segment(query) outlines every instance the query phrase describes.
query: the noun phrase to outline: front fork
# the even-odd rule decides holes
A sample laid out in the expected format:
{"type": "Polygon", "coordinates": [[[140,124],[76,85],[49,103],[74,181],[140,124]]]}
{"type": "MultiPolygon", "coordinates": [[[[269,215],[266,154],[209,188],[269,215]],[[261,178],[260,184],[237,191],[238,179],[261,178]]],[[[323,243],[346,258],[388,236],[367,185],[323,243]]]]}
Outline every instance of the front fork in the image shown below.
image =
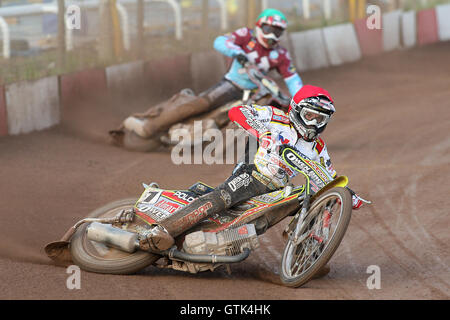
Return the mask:
{"type": "MultiPolygon", "coordinates": [[[[306,219],[310,206],[311,195],[307,194],[303,200],[302,206],[300,210],[294,217],[283,232],[284,237],[296,245],[304,240],[304,235],[301,234],[301,230],[303,230],[306,219]]],[[[328,203],[320,214],[323,214],[324,216],[322,224],[322,230],[320,240],[322,241],[328,238],[330,225],[330,220],[332,215],[331,212],[332,207],[334,206],[337,200],[333,200],[328,203]]],[[[319,235],[310,235],[317,238],[319,235]]]]}
{"type": "Polygon", "coordinates": [[[299,202],[303,200],[301,208],[286,227],[283,233],[283,237],[287,238],[290,242],[291,241],[297,244],[300,233],[300,231],[303,227],[303,221],[305,220],[308,210],[309,212],[310,205],[311,193],[307,193],[304,198],[298,198],[299,202]]]}
{"type": "MultiPolygon", "coordinates": [[[[294,217],[283,232],[283,238],[291,240],[295,238],[297,233],[297,240],[298,238],[298,233],[303,225],[302,221],[306,218],[306,214],[310,208],[310,204],[311,200],[313,201],[329,190],[335,187],[346,187],[348,183],[348,178],[345,176],[340,176],[331,181],[324,187],[316,193],[311,194],[309,187],[309,182],[308,182],[305,196],[303,204],[301,210],[294,217]]],[[[306,181],[309,181],[308,176],[306,181]]],[[[331,207],[335,204],[333,203],[330,207],[331,207]]],[[[299,201],[301,200],[299,196],[299,201]]]]}

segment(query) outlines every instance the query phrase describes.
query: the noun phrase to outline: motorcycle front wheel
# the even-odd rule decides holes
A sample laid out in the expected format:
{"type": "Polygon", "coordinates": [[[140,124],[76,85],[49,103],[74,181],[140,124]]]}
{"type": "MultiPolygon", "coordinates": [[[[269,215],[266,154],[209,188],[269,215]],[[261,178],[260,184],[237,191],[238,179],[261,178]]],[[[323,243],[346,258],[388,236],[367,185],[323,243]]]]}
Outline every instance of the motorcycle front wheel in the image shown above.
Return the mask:
{"type": "Polygon", "coordinates": [[[344,236],[351,218],[352,206],[352,200],[350,192],[346,188],[336,187],[326,192],[312,203],[304,221],[299,221],[300,225],[297,238],[290,237],[285,247],[281,262],[280,271],[280,277],[283,284],[290,287],[299,287],[311,280],[314,276],[330,259],[340,244],[344,236]]]}
{"type": "MultiPolygon", "coordinates": [[[[86,227],[90,224],[86,223],[80,227],[74,235],[71,242],[70,247],[72,258],[75,264],[84,270],[97,273],[116,274],[132,274],[152,264],[158,260],[160,256],[141,251],[130,253],[106,246],[106,245],[87,239],[86,227]]],[[[122,199],[108,204],[91,212],[88,217],[92,218],[109,217],[113,217],[122,210],[132,208],[136,202],[136,199],[122,199]]]]}

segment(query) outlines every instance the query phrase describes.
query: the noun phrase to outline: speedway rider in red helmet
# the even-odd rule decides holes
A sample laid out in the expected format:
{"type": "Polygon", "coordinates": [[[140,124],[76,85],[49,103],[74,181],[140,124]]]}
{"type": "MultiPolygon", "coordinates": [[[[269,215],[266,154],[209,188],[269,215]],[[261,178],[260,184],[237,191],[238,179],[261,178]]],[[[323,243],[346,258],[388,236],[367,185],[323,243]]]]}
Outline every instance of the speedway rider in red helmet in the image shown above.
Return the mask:
{"type": "MultiPolygon", "coordinates": [[[[235,205],[252,197],[283,188],[298,172],[292,169],[292,162],[288,163],[278,155],[287,148],[296,152],[290,152],[297,157],[296,153],[319,163],[325,168],[325,172],[330,179],[336,177],[336,172],[332,166],[325,142],[319,137],[326,127],[335,111],[332,98],[327,91],[322,88],[306,85],[295,94],[291,102],[288,114],[277,108],[271,106],[243,105],[232,108],[229,112],[229,119],[247,131],[258,140],[258,148],[255,155],[249,161],[239,163],[235,168],[231,176],[223,183],[210,192],[196,199],[186,206],[178,210],[154,229],[147,239],[148,245],[153,251],[165,250],[173,246],[175,237],[189,229],[207,216],[218,214],[235,205]]],[[[361,199],[352,190],[353,208],[358,209],[362,204],[361,199]]]]}

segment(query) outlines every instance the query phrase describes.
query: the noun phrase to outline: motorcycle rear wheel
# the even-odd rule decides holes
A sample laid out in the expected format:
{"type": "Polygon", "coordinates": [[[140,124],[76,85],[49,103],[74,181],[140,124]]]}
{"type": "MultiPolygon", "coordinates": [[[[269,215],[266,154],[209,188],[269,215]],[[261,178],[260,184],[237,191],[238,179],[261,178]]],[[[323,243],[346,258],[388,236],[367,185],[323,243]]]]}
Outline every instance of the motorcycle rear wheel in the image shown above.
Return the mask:
{"type": "MultiPolygon", "coordinates": [[[[132,274],[152,264],[158,260],[160,256],[141,251],[137,251],[133,253],[127,253],[87,239],[86,227],[90,224],[86,223],[80,227],[74,235],[71,242],[70,247],[72,258],[75,264],[84,270],[92,272],[110,274],[132,274]]],[[[88,216],[92,218],[107,217],[115,216],[121,209],[128,209],[134,206],[136,199],[131,198],[114,201],[93,211],[88,216]]]]}
{"type": "Polygon", "coordinates": [[[344,236],[351,218],[352,206],[352,200],[350,192],[346,188],[336,187],[326,192],[316,200],[312,204],[299,233],[299,240],[296,244],[292,239],[289,239],[285,247],[280,267],[280,278],[283,284],[290,287],[299,287],[310,281],[319,270],[326,265],[339,246],[344,236]],[[327,222],[325,222],[326,208],[333,201],[338,199],[327,212],[333,211],[338,204],[339,208],[339,212],[331,212],[327,222]],[[324,225],[334,226],[334,230],[328,229],[328,236],[326,235],[324,225]],[[336,214],[338,214],[337,221],[336,220],[336,214]]]}

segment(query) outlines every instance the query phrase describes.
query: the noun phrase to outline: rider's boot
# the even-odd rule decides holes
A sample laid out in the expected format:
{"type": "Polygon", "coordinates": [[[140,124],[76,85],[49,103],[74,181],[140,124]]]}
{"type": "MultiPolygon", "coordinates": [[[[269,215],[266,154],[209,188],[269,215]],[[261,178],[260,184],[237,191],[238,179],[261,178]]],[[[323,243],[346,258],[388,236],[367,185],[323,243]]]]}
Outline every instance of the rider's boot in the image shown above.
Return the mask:
{"type": "Polygon", "coordinates": [[[157,225],[147,234],[146,234],[145,238],[141,239],[139,244],[141,249],[149,251],[157,252],[166,250],[170,248],[174,245],[175,241],[174,239],[164,227],[157,225]]]}

